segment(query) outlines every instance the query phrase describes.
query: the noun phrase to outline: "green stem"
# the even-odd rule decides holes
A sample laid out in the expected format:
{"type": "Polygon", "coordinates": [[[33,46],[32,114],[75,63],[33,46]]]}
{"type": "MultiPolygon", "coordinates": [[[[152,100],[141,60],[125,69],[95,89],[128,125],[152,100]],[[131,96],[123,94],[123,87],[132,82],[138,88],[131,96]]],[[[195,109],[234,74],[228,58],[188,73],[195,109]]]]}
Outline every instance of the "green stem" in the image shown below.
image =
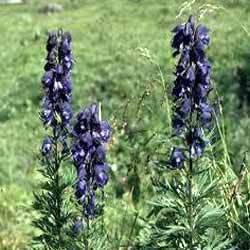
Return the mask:
{"type": "Polygon", "coordinates": [[[191,250],[193,249],[193,213],[193,189],[192,191],[193,182],[192,178],[193,172],[193,161],[191,157],[191,150],[190,148],[189,156],[189,160],[188,177],[188,213],[188,219],[190,231],[190,235],[189,248],[191,250]]]}
{"type": "Polygon", "coordinates": [[[86,217],[86,225],[87,223],[86,230],[85,239],[84,240],[85,250],[89,250],[89,244],[88,240],[89,234],[89,219],[90,218],[86,217]]]}
{"type": "Polygon", "coordinates": [[[167,113],[167,117],[169,129],[171,129],[172,120],[171,117],[171,110],[168,97],[166,87],[165,82],[161,68],[159,64],[157,64],[158,70],[160,74],[161,81],[163,89],[164,97],[166,98],[164,98],[166,102],[164,103],[166,103],[167,113]]]}
{"type": "MultiPolygon", "coordinates": [[[[103,210],[101,222],[102,222],[102,235],[104,235],[104,227],[105,229],[104,220],[104,212],[103,210]]],[[[104,203],[104,192],[102,189],[102,206],[104,203]]]]}
{"type": "MultiPolygon", "coordinates": [[[[89,240],[88,242],[89,234],[89,227],[90,229],[89,219],[88,215],[85,216],[86,220],[86,230],[84,238],[84,242],[85,250],[89,250],[89,240]]],[[[88,194],[86,198],[87,200],[87,204],[90,204],[90,184],[88,180],[87,185],[87,192],[88,194]]],[[[91,175],[91,164],[93,163],[89,162],[86,166],[86,170],[87,174],[91,175]]]]}
{"type": "Polygon", "coordinates": [[[134,219],[133,224],[130,231],[128,239],[127,248],[125,249],[129,249],[130,248],[131,240],[133,234],[134,228],[135,228],[139,213],[137,211],[134,219]]]}
{"type": "Polygon", "coordinates": [[[59,174],[60,162],[58,156],[58,142],[57,138],[56,131],[54,131],[55,153],[55,173],[54,171],[55,177],[55,186],[56,190],[55,194],[56,202],[56,220],[55,222],[57,230],[58,238],[58,249],[60,249],[60,245],[62,241],[61,232],[61,226],[62,228],[61,221],[61,201],[60,182],[60,178],[59,174]]]}

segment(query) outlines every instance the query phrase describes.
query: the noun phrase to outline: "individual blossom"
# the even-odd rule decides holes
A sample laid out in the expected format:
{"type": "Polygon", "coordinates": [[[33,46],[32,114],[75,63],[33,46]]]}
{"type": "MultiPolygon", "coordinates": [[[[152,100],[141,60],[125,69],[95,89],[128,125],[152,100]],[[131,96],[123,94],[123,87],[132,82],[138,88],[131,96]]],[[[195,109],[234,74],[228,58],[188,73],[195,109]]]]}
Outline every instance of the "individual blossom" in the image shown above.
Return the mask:
{"type": "Polygon", "coordinates": [[[108,183],[108,166],[106,163],[105,143],[109,141],[111,129],[108,123],[99,119],[98,107],[95,103],[80,112],[77,116],[77,120],[72,132],[73,136],[73,142],[71,151],[73,160],[77,171],[77,178],[75,187],[76,191],[75,194],[78,201],[82,206],[84,214],[87,218],[93,218],[95,215],[96,200],[95,195],[97,189],[102,188],[108,183]]]}
{"type": "Polygon", "coordinates": [[[184,162],[185,158],[182,150],[177,148],[173,148],[171,154],[169,162],[169,165],[174,169],[180,169],[184,166],[184,162]]]}
{"type": "Polygon", "coordinates": [[[202,134],[200,129],[196,127],[195,127],[191,129],[187,135],[187,139],[186,137],[187,142],[190,147],[190,153],[191,157],[198,157],[202,156],[203,153],[207,143],[205,141],[202,137],[202,134]]]}
{"type": "Polygon", "coordinates": [[[181,117],[177,115],[175,115],[172,120],[172,126],[174,130],[174,135],[181,135],[182,133],[185,129],[185,123],[181,117]]]}
{"type": "Polygon", "coordinates": [[[104,187],[108,181],[108,176],[107,172],[108,168],[106,164],[100,163],[102,164],[97,164],[94,166],[95,182],[98,187],[104,187]]]}
{"type": "Polygon", "coordinates": [[[190,98],[186,98],[184,99],[183,99],[181,103],[176,109],[176,114],[183,119],[184,119],[188,116],[191,111],[191,102],[190,98]]]}
{"type": "Polygon", "coordinates": [[[78,217],[74,223],[72,229],[74,236],[80,235],[79,234],[81,231],[83,226],[82,219],[83,218],[78,217]]]}
{"type": "Polygon", "coordinates": [[[211,124],[212,120],[212,114],[213,110],[210,104],[206,102],[201,102],[199,106],[199,118],[201,123],[203,127],[209,128],[211,124]]]}
{"type": "Polygon", "coordinates": [[[50,137],[46,137],[43,141],[41,149],[41,152],[43,156],[48,156],[50,153],[52,149],[52,141],[50,137]]]}
{"type": "Polygon", "coordinates": [[[192,41],[194,33],[194,20],[193,16],[190,16],[187,22],[187,23],[176,26],[172,31],[175,34],[172,41],[172,46],[174,50],[173,55],[175,56],[180,53],[181,47],[182,46],[189,46],[191,41],[192,41]]]}

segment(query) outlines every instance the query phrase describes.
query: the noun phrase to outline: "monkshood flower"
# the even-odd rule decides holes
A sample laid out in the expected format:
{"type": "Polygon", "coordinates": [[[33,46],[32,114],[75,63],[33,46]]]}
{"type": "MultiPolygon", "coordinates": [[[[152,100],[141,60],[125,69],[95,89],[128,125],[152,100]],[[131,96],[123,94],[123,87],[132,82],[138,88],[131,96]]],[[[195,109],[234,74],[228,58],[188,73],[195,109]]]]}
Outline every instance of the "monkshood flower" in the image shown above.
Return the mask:
{"type": "Polygon", "coordinates": [[[52,139],[50,137],[46,137],[43,142],[42,144],[41,151],[42,155],[44,156],[48,156],[50,153],[52,149],[52,139]]]}
{"type": "Polygon", "coordinates": [[[72,229],[74,235],[77,236],[80,232],[81,231],[83,226],[82,222],[82,218],[80,217],[78,217],[74,223],[72,229]]]}
{"type": "Polygon", "coordinates": [[[95,215],[95,210],[96,200],[95,193],[98,188],[102,188],[108,183],[108,167],[106,163],[106,155],[104,145],[109,141],[111,129],[109,125],[106,121],[101,121],[99,118],[98,108],[96,104],[92,104],[77,115],[77,120],[73,130],[73,142],[71,151],[73,159],[77,172],[77,179],[75,187],[75,194],[78,201],[83,207],[84,216],[88,218],[93,218],[95,215]]]}
{"type": "Polygon", "coordinates": [[[45,126],[48,127],[50,126],[59,137],[64,130],[69,126],[70,120],[72,116],[71,105],[71,75],[70,77],[73,62],[71,50],[71,34],[61,31],[57,33],[50,33],[48,38],[47,45],[47,61],[44,67],[45,72],[42,78],[42,82],[45,95],[43,99],[42,106],[41,118],[45,126]]]}
{"type": "Polygon", "coordinates": [[[183,151],[180,149],[174,148],[172,151],[170,158],[169,164],[175,169],[181,169],[183,167],[185,158],[184,157],[183,151]]]}
{"type": "Polygon", "coordinates": [[[189,153],[187,157],[182,150],[175,147],[172,151],[169,162],[170,168],[178,169],[183,167],[185,158],[190,157],[194,158],[201,157],[207,144],[203,138],[203,130],[211,128],[212,116],[213,110],[208,100],[208,94],[212,89],[210,85],[210,77],[211,65],[206,57],[205,50],[209,43],[208,29],[201,25],[195,26],[194,16],[190,16],[186,23],[176,26],[173,30],[174,35],[172,40],[173,56],[175,57],[179,55],[179,58],[175,73],[176,78],[174,82],[174,86],[172,91],[172,95],[175,103],[174,113],[172,121],[172,124],[174,136],[180,136],[184,137],[185,145],[187,145],[189,153]]]}
{"type": "Polygon", "coordinates": [[[190,144],[190,151],[191,157],[195,157],[198,156],[198,157],[202,156],[203,153],[206,146],[207,142],[203,140],[201,132],[199,128],[195,127],[188,132],[186,140],[188,144],[189,146],[190,144]]]}
{"type": "MultiPolygon", "coordinates": [[[[71,130],[70,123],[72,115],[71,106],[71,71],[72,67],[71,38],[70,34],[59,30],[58,32],[49,34],[46,47],[47,51],[46,63],[44,67],[44,73],[42,79],[42,84],[44,95],[42,102],[42,108],[40,116],[43,124],[47,130],[47,134],[42,143],[41,148],[41,163],[42,167],[40,171],[45,180],[41,183],[41,191],[35,195],[34,203],[34,207],[40,215],[34,220],[34,224],[41,232],[39,236],[34,238],[34,243],[42,247],[42,249],[65,249],[65,242],[69,240],[65,232],[67,232],[61,229],[71,221],[69,206],[64,206],[64,198],[68,199],[65,189],[71,185],[62,177],[62,166],[67,158],[71,155],[67,144],[69,134],[71,130]]],[[[80,226],[80,221],[75,227],[75,234],[80,226]]]]}

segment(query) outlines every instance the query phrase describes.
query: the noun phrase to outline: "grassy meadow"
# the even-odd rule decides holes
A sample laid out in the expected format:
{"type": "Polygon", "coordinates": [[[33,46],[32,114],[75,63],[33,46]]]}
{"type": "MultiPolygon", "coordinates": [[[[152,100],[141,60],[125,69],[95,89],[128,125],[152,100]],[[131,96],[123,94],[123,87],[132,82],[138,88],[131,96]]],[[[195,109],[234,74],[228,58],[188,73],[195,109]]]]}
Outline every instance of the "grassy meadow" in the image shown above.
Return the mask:
{"type": "Polygon", "coordinates": [[[222,119],[224,139],[218,142],[217,156],[223,167],[226,163],[237,175],[245,152],[250,150],[250,2],[246,0],[196,0],[190,7],[181,11],[183,0],[54,0],[63,6],[63,11],[54,13],[42,13],[41,8],[47,1],[30,0],[21,5],[0,5],[0,169],[0,250],[24,249],[34,233],[31,223],[34,213],[32,207],[33,191],[37,190],[40,176],[37,172],[39,148],[45,131],[39,119],[40,102],[42,97],[41,79],[46,54],[45,47],[48,31],[60,28],[71,32],[73,41],[73,51],[75,63],[73,71],[73,103],[75,112],[92,102],[102,102],[102,116],[112,124],[113,130],[112,141],[108,147],[108,161],[111,167],[109,184],[106,188],[105,222],[112,242],[109,249],[116,249],[135,240],[141,229],[140,219],[148,215],[150,205],[148,203],[154,194],[151,182],[152,162],[156,154],[168,154],[171,147],[170,138],[170,111],[171,99],[167,99],[172,86],[175,61],[172,57],[171,42],[171,30],[177,23],[185,21],[190,13],[198,14],[200,6],[208,10],[200,20],[210,29],[211,42],[207,53],[212,65],[212,78],[216,94],[213,99],[223,107],[223,115],[222,119]],[[228,161],[224,162],[225,149],[228,161]]]}

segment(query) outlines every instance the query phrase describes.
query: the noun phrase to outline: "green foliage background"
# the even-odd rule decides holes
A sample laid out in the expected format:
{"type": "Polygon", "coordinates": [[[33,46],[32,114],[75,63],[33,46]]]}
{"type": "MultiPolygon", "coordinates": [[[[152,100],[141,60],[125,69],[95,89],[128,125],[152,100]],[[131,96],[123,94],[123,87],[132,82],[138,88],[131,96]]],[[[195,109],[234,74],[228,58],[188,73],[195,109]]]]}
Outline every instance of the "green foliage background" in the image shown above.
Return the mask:
{"type": "MultiPolygon", "coordinates": [[[[213,64],[213,79],[224,109],[225,137],[233,168],[236,172],[240,167],[244,152],[250,149],[250,129],[249,103],[243,102],[243,108],[238,109],[239,103],[243,98],[238,95],[240,84],[236,69],[241,69],[247,77],[250,89],[250,6],[249,0],[196,1],[179,16],[182,0],[68,0],[54,1],[63,5],[64,11],[57,13],[44,14],[40,11],[47,1],[29,0],[26,4],[13,6],[0,4],[0,172],[0,249],[23,249],[34,233],[30,223],[34,214],[31,208],[33,198],[32,191],[36,189],[40,177],[36,171],[39,146],[44,134],[38,115],[42,93],[40,81],[42,75],[45,53],[46,32],[60,27],[71,32],[73,39],[73,48],[75,63],[73,74],[73,95],[75,112],[90,102],[97,101],[102,103],[102,116],[110,120],[114,128],[112,142],[109,146],[109,160],[111,167],[111,180],[107,188],[105,219],[110,238],[115,239],[113,248],[118,249],[117,244],[126,245],[133,241],[140,228],[139,224],[133,227],[136,218],[145,216],[148,211],[147,202],[153,195],[150,178],[150,165],[147,160],[154,155],[156,148],[162,148],[166,154],[172,145],[164,145],[158,135],[159,130],[168,138],[169,128],[167,108],[162,103],[163,93],[160,67],[167,89],[171,88],[174,63],[171,54],[171,29],[178,23],[184,21],[190,12],[197,12],[199,7],[205,4],[211,4],[204,7],[210,9],[201,20],[209,28],[212,39],[208,54],[213,64]],[[156,140],[150,141],[153,134],[156,140]]],[[[250,92],[243,88],[244,96],[250,92]]]]}

